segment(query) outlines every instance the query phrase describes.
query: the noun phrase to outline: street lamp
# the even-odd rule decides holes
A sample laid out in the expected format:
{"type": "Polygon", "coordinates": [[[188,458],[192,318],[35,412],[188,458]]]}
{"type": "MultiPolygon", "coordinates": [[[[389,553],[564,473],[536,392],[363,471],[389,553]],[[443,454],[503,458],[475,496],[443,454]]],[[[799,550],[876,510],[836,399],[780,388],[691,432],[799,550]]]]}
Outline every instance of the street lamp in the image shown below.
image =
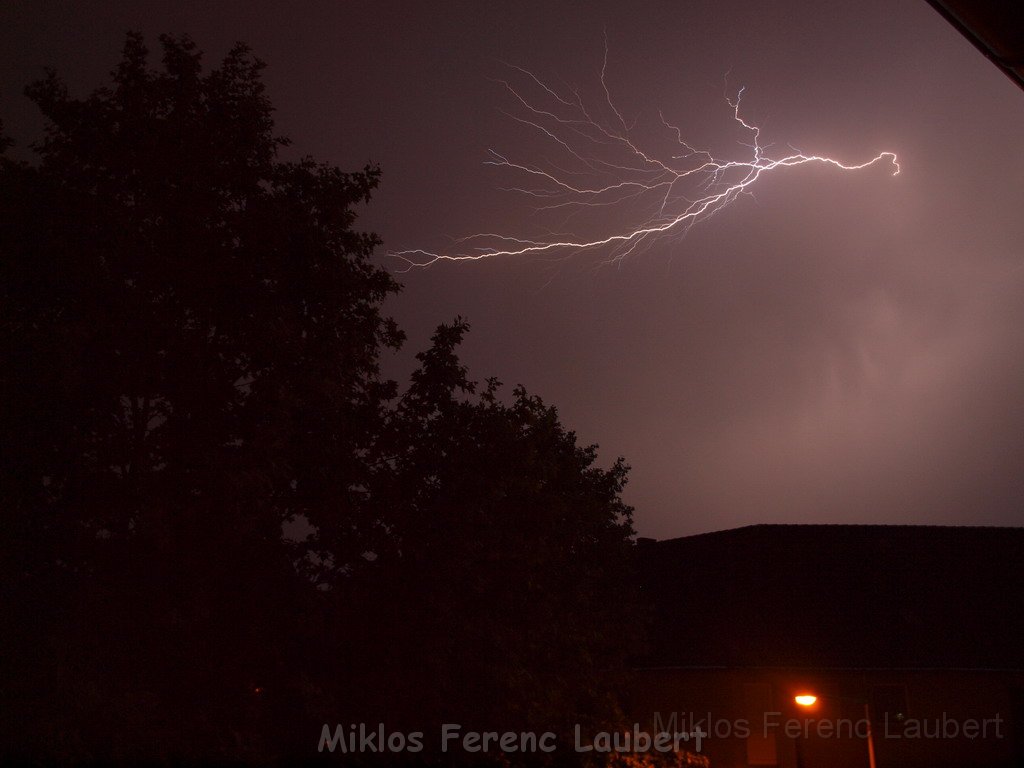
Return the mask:
{"type": "MultiPolygon", "coordinates": [[[[869,703],[865,701],[854,700],[843,697],[830,695],[824,698],[853,701],[863,705],[864,717],[866,725],[867,744],[869,764],[869,768],[876,768],[876,763],[871,724],[871,719],[869,703]]],[[[805,692],[797,695],[793,698],[799,706],[806,707],[812,706],[818,701],[819,696],[815,694],[805,692]]]]}

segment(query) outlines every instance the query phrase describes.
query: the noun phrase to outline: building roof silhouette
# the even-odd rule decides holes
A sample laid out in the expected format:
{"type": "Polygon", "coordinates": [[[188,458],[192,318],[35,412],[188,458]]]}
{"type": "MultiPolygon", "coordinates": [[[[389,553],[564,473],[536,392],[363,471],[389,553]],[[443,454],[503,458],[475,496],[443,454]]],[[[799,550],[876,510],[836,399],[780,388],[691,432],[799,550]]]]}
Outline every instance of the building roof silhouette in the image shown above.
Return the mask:
{"type": "Polygon", "coordinates": [[[806,668],[1024,669],[1024,528],[860,525],[755,525],[747,527],[656,542],[647,540],[638,543],[644,591],[653,609],[651,643],[641,666],[801,667],[806,668]]]}

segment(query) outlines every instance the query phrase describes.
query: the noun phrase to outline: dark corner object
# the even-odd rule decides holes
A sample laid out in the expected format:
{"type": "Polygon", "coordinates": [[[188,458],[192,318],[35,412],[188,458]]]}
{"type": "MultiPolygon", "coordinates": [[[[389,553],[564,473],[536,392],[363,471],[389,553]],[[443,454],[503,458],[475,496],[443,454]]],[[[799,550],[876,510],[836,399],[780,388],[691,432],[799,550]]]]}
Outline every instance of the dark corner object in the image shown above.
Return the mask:
{"type": "Polygon", "coordinates": [[[1016,84],[1024,89],[1024,4],[1005,0],[926,0],[929,4],[1016,84]]]}

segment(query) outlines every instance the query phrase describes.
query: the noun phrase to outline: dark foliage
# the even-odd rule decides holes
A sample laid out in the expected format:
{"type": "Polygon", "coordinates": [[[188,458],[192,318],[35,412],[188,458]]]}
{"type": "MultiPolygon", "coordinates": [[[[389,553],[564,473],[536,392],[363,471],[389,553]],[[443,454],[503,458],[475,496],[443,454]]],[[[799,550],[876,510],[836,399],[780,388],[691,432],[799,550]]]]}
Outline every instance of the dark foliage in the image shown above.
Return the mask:
{"type": "Polygon", "coordinates": [[[478,397],[454,351],[468,326],[458,321],[438,329],[431,350],[418,356],[421,366],[390,419],[383,442],[390,457],[374,491],[391,533],[376,556],[369,611],[376,631],[397,639],[414,626],[417,640],[401,655],[389,653],[374,666],[387,667],[407,693],[392,703],[392,715],[416,725],[419,713],[436,713],[479,728],[523,728],[541,723],[553,730],[611,714],[604,696],[635,630],[628,563],[631,510],[619,500],[628,469],[619,461],[608,471],[595,468],[595,448],[580,448],[559,422],[556,411],[517,387],[509,405],[498,400],[498,382],[490,379],[478,397]]]}
{"type": "Polygon", "coordinates": [[[0,324],[5,360],[0,372],[3,546],[3,747],[9,755],[50,760],[234,760],[261,762],[315,750],[322,724],[385,718],[396,727],[449,722],[555,727],[615,717],[608,677],[620,667],[631,636],[630,511],[619,499],[627,468],[597,469],[594,448],[580,448],[552,409],[520,389],[504,404],[493,381],[477,396],[454,352],[467,325],[441,326],[404,396],[378,373],[379,354],[400,346],[403,334],[381,312],[381,302],[400,287],[369,259],[378,239],[353,229],[355,206],[369,200],[379,178],[375,168],[349,174],[311,160],[283,161],[260,76],[263,65],[240,45],[207,74],[191,41],[162,37],[163,68],[153,70],[140,35],[130,35],[111,86],[76,100],[53,73],[26,90],[50,123],[35,165],[0,158],[0,324]]]}

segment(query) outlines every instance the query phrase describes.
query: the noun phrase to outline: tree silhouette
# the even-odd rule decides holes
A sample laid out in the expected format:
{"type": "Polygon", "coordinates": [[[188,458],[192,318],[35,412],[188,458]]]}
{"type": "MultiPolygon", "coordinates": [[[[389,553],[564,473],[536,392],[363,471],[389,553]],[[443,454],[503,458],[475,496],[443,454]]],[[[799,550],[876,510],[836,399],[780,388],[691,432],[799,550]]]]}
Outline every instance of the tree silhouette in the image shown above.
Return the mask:
{"type": "MultiPolygon", "coordinates": [[[[368,260],[377,238],[353,231],[353,205],[368,199],[378,180],[375,169],[349,175],[311,161],[282,162],[257,61],[240,45],[213,72],[202,74],[199,54],[188,39],[162,38],[163,70],[150,70],[141,36],[130,35],[110,88],[76,101],[52,72],[26,91],[50,122],[36,168],[5,162],[3,190],[3,334],[10,361],[3,374],[5,444],[17,447],[4,459],[4,513],[13,538],[11,571],[23,609],[41,610],[69,657],[51,668],[50,689],[78,710],[55,720],[147,717],[139,702],[154,700],[197,712],[183,723],[236,719],[238,698],[293,662],[305,584],[281,535],[282,522],[301,512],[320,529],[317,546],[340,560],[362,551],[358,489],[368,471],[364,460],[384,403],[395,387],[377,376],[380,347],[396,347],[402,337],[378,306],[398,285],[368,260]],[[64,638],[59,625],[97,628],[95,638],[64,638]]],[[[38,685],[22,693],[29,708],[38,685]]]]}
{"type": "Polygon", "coordinates": [[[34,165],[0,157],[0,325],[7,362],[0,370],[1,507],[7,539],[3,554],[3,710],[4,754],[53,760],[216,759],[263,761],[314,750],[321,723],[384,717],[413,726],[461,716],[467,722],[564,725],[568,718],[614,716],[607,686],[631,639],[630,510],[619,499],[627,468],[596,469],[594,448],[580,448],[549,406],[518,388],[507,405],[491,380],[478,396],[455,352],[467,325],[441,326],[405,394],[379,374],[379,355],[400,346],[404,336],[380,306],[400,286],[370,259],[377,237],[354,230],[355,206],[369,200],[380,176],[374,167],[350,174],[309,159],[284,161],[260,75],[263,64],[239,44],[208,74],[189,39],[161,36],[162,68],[152,69],[141,35],[130,34],[111,86],[76,100],[53,72],[26,90],[49,122],[34,165]]]}
{"type": "Polygon", "coordinates": [[[439,328],[389,422],[385,438],[389,460],[372,494],[391,534],[375,558],[368,604],[375,631],[394,638],[413,631],[416,640],[396,659],[390,651],[390,671],[405,694],[390,703],[391,716],[421,727],[434,714],[482,729],[537,728],[566,731],[574,722],[602,722],[615,711],[599,692],[608,690],[637,634],[630,566],[631,509],[619,499],[628,471],[620,459],[609,471],[595,467],[596,448],[578,446],[575,435],[560,424],[556,410],[519,387],[508,404],[499,399],[499,383],[491,378],[479,394],[455,352],[469,326],[461,320],[439,328]]]}

